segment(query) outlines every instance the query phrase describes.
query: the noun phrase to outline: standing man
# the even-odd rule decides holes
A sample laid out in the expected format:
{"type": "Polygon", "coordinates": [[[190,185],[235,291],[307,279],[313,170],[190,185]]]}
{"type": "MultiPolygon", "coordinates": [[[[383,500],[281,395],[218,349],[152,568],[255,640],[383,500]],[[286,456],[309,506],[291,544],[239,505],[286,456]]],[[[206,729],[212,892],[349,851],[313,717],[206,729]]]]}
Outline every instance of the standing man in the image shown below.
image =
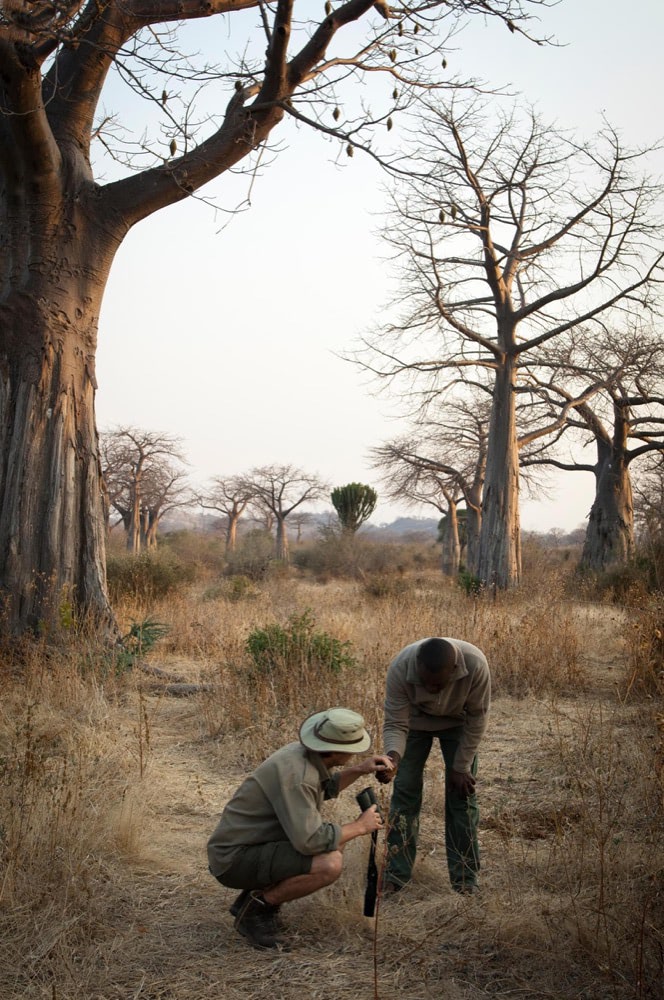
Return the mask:
{"type": "Polygon", "coordinates": [[[310,894],[336,881],[343,870],[343,847],[354,838],[370,834],[382,826],[382,819],[374,804],[355,820],[341,825],[323,820],[320,811],[324,800],[335,797],[360,776],[392,771],[392,761],[379,754],[346,766],[354,755],[368,750],[371,740],[361,715],[351,710],[337,707],[309,716],[300,726],[299,741],[288,744],[271,755],[241,785],[226,806],[208,844],[209,869],[222,885],[242,890],[230,909],[235,918],[235,929],[256,948],[277,948],[281,943],[277,936],[277,916],[282,904],[310,894]],[[344,768],[332,775],[331,768],[344,768]]]}
{"type": "Polygon", "coordinates": [[[424,768],[434,739],[438,739],[445,764],[445,839],[448,870],[452,888],[459,893],[475,893],[480,863],[477,836],[479,812],[475,790],[478,747],[485,731],[490,705],[490,674],[486,658],[480,649],[466,641],[448,638],[427,638],[411,644],[400,651],[389,666],[386,682],[383,735],[385,752],[394,764],[394,770],[377,774],[378,780],[387,784],[396,773],[390,807],[385,893],[398,891],[410,880],[415,859],[422,797],[424,768]]]}

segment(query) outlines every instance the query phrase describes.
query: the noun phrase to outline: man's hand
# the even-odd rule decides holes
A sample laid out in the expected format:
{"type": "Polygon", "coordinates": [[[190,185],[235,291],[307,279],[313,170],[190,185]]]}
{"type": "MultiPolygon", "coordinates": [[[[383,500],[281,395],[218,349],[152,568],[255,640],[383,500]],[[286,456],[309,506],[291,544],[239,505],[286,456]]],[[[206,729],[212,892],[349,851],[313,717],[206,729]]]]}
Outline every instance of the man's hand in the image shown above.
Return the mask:
{"type": "Polygon", "coordinates": [[[380,783],[387,784],[395,777],[400,760],[400,755],[395,751],[389,751],[384,759],[389,760],[389,768],[376,772],[376,778],[380,783]]]}
{"type": "Polygon", "coordinates": [[[476,781],[474,776],[469,772],[460,772],[452,769],[448,772],[452,787],[461,797],[466,798],[474,793],[476,781]]]}
{"type": "Polygon", "coordinates": [[[375,756],[367,758],[359,763],[356,767],[359,774],[376,774],[378,780],[385,780],[380,776],[388,772],[392,772],[394,765],[389,755],[375,755],[375,756]]]}
{"type": "Polygon", "coordinates": [[[383,820],[376,804],[373,804],[359,816],[358,822],[360,825],[362,834],[370,834],[383,827],[383,820]]]}

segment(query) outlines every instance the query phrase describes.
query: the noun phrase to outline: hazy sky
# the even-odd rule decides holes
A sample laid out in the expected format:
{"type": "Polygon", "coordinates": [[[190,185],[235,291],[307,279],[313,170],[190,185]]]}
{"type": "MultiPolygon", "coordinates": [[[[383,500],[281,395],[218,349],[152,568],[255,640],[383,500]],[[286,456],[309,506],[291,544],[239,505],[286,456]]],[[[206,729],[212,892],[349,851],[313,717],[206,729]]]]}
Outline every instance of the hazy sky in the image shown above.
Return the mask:
{"type": "MultiPolygon", "coordinates": [[[[359,155],[336,166],[337,148],[303,129],[289,129],[285,148],[252,187],[251,209],[229,220],[205,205],[190,199],[139,224],[128,236],[115,261],[99,326],[97,418],[101,430],[123,424],[179,435],[190,461],[192,481],[203,485],[211,476],[241,473],[258,464],[292,463],[337,485],[360,480],[381,489],[368,457],[368,449],[397,435],[402,427],[392,416],[389,397],[376,398],[365,374],[337,356],[351,351],[362,333],[379,323],[393,288],[379,237],[385,178],[368,158],[359,155]]],[[[562,47],[539,48],[499,27],[476,24],[457,39],[457,51],[448,60],[465,76],[477,76],[524,94],[548,118],[588,136],[600,127],[602,112],[630,144],[651,145],[664,135],[661,111],[664,2],[656,0],[562,0],[556,8],[541,10],[542,30],[555,36],[562,47]]],[[[592,476],[578,472],[553,483],[550,501],[521,503],[524,529],[574,528],[586,519],[592,500],[592,476]]],[[[212,189],[218,203],[232,205],[241,188],[222,177],[212,189]]],[[[406,507],[379,503],[373,522],[389,521],[406,507]]],[[[436,517],[434,508],[420,508],[414,513],[436,517]]],[[[653,158],[653,168],[662,171],[662,156],[653,158]]]]}

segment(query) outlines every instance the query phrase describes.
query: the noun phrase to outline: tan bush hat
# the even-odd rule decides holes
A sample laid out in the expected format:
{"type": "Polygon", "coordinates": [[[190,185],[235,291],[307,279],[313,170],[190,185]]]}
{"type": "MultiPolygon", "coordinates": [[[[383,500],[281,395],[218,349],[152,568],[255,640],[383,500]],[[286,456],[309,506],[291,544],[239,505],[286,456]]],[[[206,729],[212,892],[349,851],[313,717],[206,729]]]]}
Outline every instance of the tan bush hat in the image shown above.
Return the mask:
{"type": "Polygon", "coordinates": [[[371,738],[364,727],[364,718],[359,714],[346,708],[334,707],[326,711],[315,713],[307,718],[300,727],[299,738],[306,748],[321,752],[341,752],[354,753],[366,751],[371,743],[371,738]]]}

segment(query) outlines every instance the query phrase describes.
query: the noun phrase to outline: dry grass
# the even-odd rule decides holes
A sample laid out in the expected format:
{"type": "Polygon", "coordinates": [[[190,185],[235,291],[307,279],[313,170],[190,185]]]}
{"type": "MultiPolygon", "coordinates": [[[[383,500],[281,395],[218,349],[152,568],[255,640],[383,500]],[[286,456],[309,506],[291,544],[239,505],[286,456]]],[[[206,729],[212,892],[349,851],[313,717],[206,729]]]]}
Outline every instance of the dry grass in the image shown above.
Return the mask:
{"type": "MultiPolygon", "coordinates": [[[[19,656],[5,652],[0,672],[0,1000],[41,997],[56,1000],[199,1000],[203,997],[342,1000],[510,997],[661,999],[664,975],[663,712],[654,614],[564,601],[561,577],[546,579],[539,565],[536,580],[520,594],[474,600],[427,569],[399,574],[397,583],[281,579],[244,588],[208,579],[161,600],[125,602],[119,609],[125,626],[148,615],[171,626],[168,635],[148,657],[147,665],[209,687],[187,700],[167,697],[165,682],[138,669],[118,675],[90,637],[65,637],[59,648],[32,645],[19,656]],[[360,915],[366,843],[349,844],[344,875],[332,888],[285,908],[293,951],[275,956],[253,952],[234,933],[226,910],[232,894],[219,887],[206,872],[204,846],[222,806],[244,774],[273,748],[294,737],[301,717],[327,704],[347,704],[364,712],[370,730],[380,733],[383,680],[388,659],[405,643],[432,634],[464,636],[484,648],[493,667],[496,695],[490,728],[480,755],[480,786],[483,887],[481,896],[460,899],[448,889],[441,832],[443,766],[434,753],[428,763],[419,855],[413,883],[396,897],[381,901],[375,923],[360,915]],[[279,662],[272,671],[254,671],[245,644],[250,630],[300,614],[310,608],[318,627],[351,646],[358,664],[336,673],[279,662]]],[[[354,816],[354,795],[347,793],[329,808],[341,820],[354,816]]]]}

